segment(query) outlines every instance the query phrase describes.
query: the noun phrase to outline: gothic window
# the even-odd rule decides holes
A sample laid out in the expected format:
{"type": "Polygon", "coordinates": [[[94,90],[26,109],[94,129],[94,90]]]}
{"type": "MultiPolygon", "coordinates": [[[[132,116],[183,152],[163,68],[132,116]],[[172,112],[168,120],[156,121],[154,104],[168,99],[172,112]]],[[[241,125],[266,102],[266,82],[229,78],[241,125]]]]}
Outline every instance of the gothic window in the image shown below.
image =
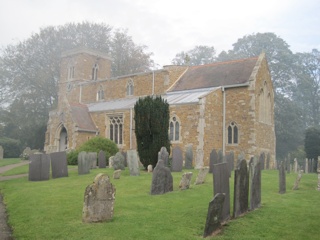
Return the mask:
{"type": "Polygon", "coordinates": [[[131,78],[127,83],[127,96],[132,96],[134,92],[134,86],[133,81],[131,78]]]}
{"type": "Polygon", "coordinates": [[[173,116],[170,121],[169,128],[169,137],[170,141],[179,141],[180,139],[180,123],[176,116],[173,116]]]}
{"type": "Polygon", "coordinates": [[[117,144],[122,144],[123,142],[123,116],[117,115],[119,116],[109,116],[109,136],[110,140],[114,141],[117,144]]]}
{"type": "Polygon", "coordinates": [[[238,132],[238,128],[235,122],[231,122],[228,127],[227,129],[228,139],[228,144],[238,144],[238,136],[239,136],[238,132]]]}
{"type": "Polygon", "coordinates": [[[92,80],[97,80],[98,69],[98,67],[99,69],[98,64],[95,64],[92,69],[92,80]]]}
{"type": "Polygon", "coordinates": [[[97,101],[100,101],[104,99],[104,91],[102,87],[101,85],[97,93],[97,101]]]}
{"type": "Polygon", "coordinates": [[[74,71],[75,67],[73,66],[69,66],[68,69],[68,80],[70,80],[74,78],[74,71]]]}

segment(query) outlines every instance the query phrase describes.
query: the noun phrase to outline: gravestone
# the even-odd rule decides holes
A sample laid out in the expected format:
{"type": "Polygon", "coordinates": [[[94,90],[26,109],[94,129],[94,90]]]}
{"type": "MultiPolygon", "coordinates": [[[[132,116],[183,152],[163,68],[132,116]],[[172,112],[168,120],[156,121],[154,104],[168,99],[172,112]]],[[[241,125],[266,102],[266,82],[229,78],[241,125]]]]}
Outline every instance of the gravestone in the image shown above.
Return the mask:
{"type": "Polygon", "coordinates": [[[199,172],[195,182],[195,185],[202,184],[205,182],[206,175],[208,174],[209,170],[209,168],[207,167],[203,167],[199,169],[199,172]]]}
{"type": "Polygon", "coordinates": [[[285,163],[281,161],[279,165],[279,193],[282,194],[286,193],[286,178],[285,163]]]}
{"type": "Polygon", "coordinates": [[[285,163],[284,163],[288,174],[291,172],[292,168],[290,161],[290,159],[285,158],[285,163]]]}
{"type": "Polygon", "coordinates": [[[113,168],[114,156],[110,156],[112,157],[109,157],[109,162],[108,160],[109,165],[108,163],[109,168],[113,168]]]}
{"type": "Polygon", "coordinates": [[[185,168],[188,169],[192,169],[193,156],[192,145],[189,145],[186,150],[185,157],[185,168]]]}
{"type": "Polygon", "coordinates": [[[263,151],[260,155],[259,159],[260,163],[261,170],[264,170],[265,168],[265,154],[263,151]]]}
{"type": "Polygon", "coordinates": [[[181,190],[184,190],[189,189],[191,183],[191,179],[193,174],[192,172],[185,172],[187,173],[183,173],[179,186],[180,191],[181,190]]]}
{"type": "Polygon", "coordinates": [[[296,179],[293,187],[292,190],[298,190],[299,189],[299,185],[302,175],[302,171],[299,171],[298,175],[296,179]]]}
{"type": "Polygon", "coordinates": [[[250,170],[250,210],[253,210],[260,207],[261,203],[261,161],[256,157],[255,157],[251,159],[250,170]]]}
{"type": "Polygon", "coordinates": [[[224,154],[223,156],[223,151],[220,149],[218,152],[218,163],[221,163],[226,162],[225,159],[224,154]]]}
{"type": "Polygon", "coordinates": [[[215,195],[213,199],[209,204],[206,221],[204,232],[203,236],[204,238],[213,234],[215,231],[220,229],[221,225],[221,220],[220,220],[222,216],[223,207],[225,199],[225,195],[223,193],[219,193],[215,195]]]}
{"type": "Polygon", "coordinates": [[[225,159],[228,164],[228,165],[230,176],[231,178],[231,173],[234,169],[234,154],[232,150],[225,158],[225,159]]]}
{"type": "Polygon", "coordinates": [[[269,171],[270,167],[270,157],[271,159],[270,153],[267,154],[266,165],[266,169],[268,169],[269,171]]]}
{"type": "Polygon", "coordinates": [[[297,173],[298,173],[298,163],[296,157],[294,160],[294,172],[297,173]]]}
{"type": "Polygon", "coordinates": [[[82,221],[86,223],[99,222],[109,221],[112,219],[114,210],[115,192],[116,192],[115,188],[112,184],[108,175],[100,173],[95,178],[93,184],[87,186],[84,196],[84,200],[82,216],[82,221]]]}
{"type": "Polygon", "coordinates": [[[318,156],[318,159],[317,164],[318,162],[317,166],[318,180],[318,185],[317,190],[320,191],[320,156],[318,156]]]}
{"type": "Polygon", "coordinates": [[[106,168],[106,156],[105,152],[101,150],[100,152],[99,150],[98,159],[98,164],[99,168],[106,168]]]}
{"type": "Polygon", "coordinates": [[[173,178],[169,168],[164,165],[164,161],[162,159],[158,160],[157,164],[153,171],[151,189],[151,193],[152,195],[163,194],[167,192],[173,191],[173,178]]]}
{"type": "Polygon", "coordinates": [[[139,165],[139,161],[138,157],[137,152],[136,150],[128,150],[127,153],[127,165],[129,169],[130,173],[130,176],[136,176],[140,175],[139,165]]]}
{"type": "Polygon", "coordinates": [[[118,170],[119,169],[124,170],[125,168],[124,161],[125,159],[121,152],[117,152],[113,159],[113,166],[114,170],[118,170]]]}
{"type": "Polygon", "coordinates": [[[88,174],[90,171],[91,164],[88,154],[85,152],[83,151],[78,154],[78,174],[80,175],[84,174],[88,174]]]}
{"type": "Polygon", "coordinates": [[[239,162],[239,164],[235,170],[234,175],[234,198],[233,213],[233,217],[235,218],[242,214],[246,213],[248,210],[249,185],[249,172],[247,167],[247,163],[245,159],[244,159],[239,162]]]}
{"type": "Polygon", "coordinates": [[[123,156],[124,167],[127,167],[127,153],[123,151],[121,151],[121,153],[123,156]]]}
{"type": "Polygon", "coordinates": [[[229,168],[227,163],[217,163],[219,164],[214,164],[213,171],[214,188],[213,191],[215,196],[218,193],[224,193],[225,197],[224,204],[221,216],[221,222],[227,221],[230,217],[230,197],[229,176],[229,168]]]}
{"type": "Polygon", "coordinates": [[[158,160],[161,159],[164,161],[164,166],[168,167],[169,166],[169,162],[168,157],[169,159],[169,154],[166,148],[167,147],[161,147],[160,151],[158,153],[158,160]]]}
{"type": "Polygon", "coordinates": [[[120,179],[121,174],[122,170],[120,168],[119,170],[115,170],[113,174],[113,179],[120,179]]]}
{"type": "Polygon", "coordinates": [[[68,177],[67,159],[66,152],[64,151],[62,152],[58,152],[50,153],[51,165],[52,174],[52,178],[68,177]]]}
{"type": "Polygon", "coordinates": [[[172,153],[172,167],[171,165],[172,172],[180,172],[182,171],[183,163],[183,159],[182,152],[180,148],[176,146],[176,147],[173,148],[172,153]]]}
{"type": "Polygon", "coordinates": [[[96,169],[97,167],[97,153],[95,152],[88,152],[89,160],[91,164],[90,168],[92,169],[96,169]]]}
{"type": "Polygon", "coordinates": [[[0,160],[2,160],[4,156],[4,150],[2,146],[0,144],[0,160]]]}
{"type": "Polygon", "coordinates": [[[307,158],[305,160],[305,173],[308,173],[309,171],[309,162],[307,158]]]}
{"type": "Polygon", "coordinates": [[[29,175],[28,177],[29,181],[38,181],[49,180],[50,176],[50,156],[46,154],[32,154],[30,157],[29,171],[29,175]]]}
{"type": "Polygon", "coordinates": [[[215,149],[213,149],[210,154],[210,158],[209,169],[209,173],[212,173],[213,172],[213,168],[214,164],[217,164],[218,162],[218,155],[215,149]]]}
{"type": "Polygon", "coordinates": [[[153,170],[153,168],[151,164],[147,166],[147,170],[150,174],[153,170]]]}

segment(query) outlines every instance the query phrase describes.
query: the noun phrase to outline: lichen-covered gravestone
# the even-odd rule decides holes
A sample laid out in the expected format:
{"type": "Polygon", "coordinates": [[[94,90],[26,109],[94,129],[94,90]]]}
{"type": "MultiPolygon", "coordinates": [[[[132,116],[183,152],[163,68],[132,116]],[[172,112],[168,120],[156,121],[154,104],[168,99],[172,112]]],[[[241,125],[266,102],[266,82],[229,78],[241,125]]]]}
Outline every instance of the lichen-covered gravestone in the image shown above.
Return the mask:
{"type": "Polygon", "coordinates": [[[183,158],[181,149],[177,146],[173,148],[172,155],[172,167],[171,165],[172,172],[181,172],[182,170],[183,162],[183,158]]]}
{"type": "Polygon", "coordinates": [[[292,190],[298,190],[299,189],[299,185],[302,175],[302,169],[301,172],[300,170],[296,179],[292,190]]]}
{"type": "Polygon", "coordinates": [[[250,160],[250,172],[251,176],[250,181],[250,210],[253,210],[260,207],[261,203],[261,163],[256,156],[250,160]]]}
{"type": "Polygon", "coordinates": [[[90,171],[91,162],[90,162],[88,154],[85,152],[83,151],[78,154],[78,174],[80,175],[84,174],[88,174],[90,171]]]}
{"type": "Polygon", "coordinates": [[[100,152],[99,150],[98,159],[98,164],[99,168],[106,168],[106,156],[105,152],[101,150],[100,152]]]}
{"type": "Polygon", "coordinates": [[[169,154],[166,148],[167,147],[161,147],[160,151],[158,153],[158,160],[162,159],[164,162],[164,166],[167,167],[169,166],[169,162],[168,157],[169,159],[169,154]]]}
{"type": "Polygon", "coordinates": [[[192,172],[185,172],[187,173],[183,173],[179,186],[180,191],[181,190],[184,190],[189,189],[191,183],[191,179],[193,174],[192,172]]]}
{"type": "Polygon", "coordinates": [[[115,170],[113,174],[113,178],[116,179],[120,179],[121,174],[122,170],[120,169],[116,170],[115,170]]]}
{"type": "Polygon", "coordinates": [[[170,170],[168,167],[164,166],[164,162],[161,158],[160,160],[158,160],[157,164],[153,171],[151,189],[151,193],[152,195],[163,194],[167,192],[173,191],[173,178],[171,174],[170,170]]]}
{"type": "Polygon", "coordinates": [[[286,177],[285,164],[282,160],[279,165],[279,193],[282,194],[286,193],[286,177]]]}
{"type": "Polygon", "coordinates": [[[136,150],[128,150],[127,153],[127,165],[129,169],[130,172],[130,176],[139,176],[140,174],[139,166],[139,162],[138,155],[136,150]]]}
{"type": "Polygon", "coordinates": [[[93,184],[87,186],[84,196],[83,210],[82,215],[82,221],[86,223],[99,222],[109,221],[113,218],[114,208],[115,195],[116,189],[112,184],[108,175],[100,173],[95,178],[93,184]]]}
{"type": "Polygon", "coordinates": [[[62,152],[58,152],[52,153],[50,154],[51,162],[52,178],[68,177],[67,159],[66,152],[64,151],[62,152]]]}
{"type": "Polygon", "coordinates": [[[192,169],[193,156],[192,145],[189,145],[186,150],[185,157],[185,168],[188,169],[192,169]]]}
{"type": "Polygon", "coordinates": [[[119,169],[124,170],[125,168],[125,167],[124,163],[125,159],[122,153],[121,152],[117,152],[115,156],[113,158],[113,166],[114,170],[118,170],[119,169]]]}
{"type": "Polygon", "coordinates": [[[95,152],[88,152],[88,155],[91,163],[91,167],[89,168],[93,169],[96,169],[97,167],[97,153],[95,152]]]}
{"type": "Polygon", "coordinates": [[[46,154],[32,154],[30,157],[30,161],[31,161],[29,165],[29,173],[28,177],[29,181],[38,181],[49,180],[50,174],[50,156],[46,154]]]}
{"type": "Polygon", "coordinates": [[[0,144],[0,160],[2,160],[4,156],[4,150],[2,146],[0,144]]]}
{"type": "Polygon", "coordinates": [[[195,185],[202,184],[205,182],[206,175],[208,174],[209,170],[209,168],[207,167],[203,167],[199,169],[199,172],[195,182],[195,185]]]}

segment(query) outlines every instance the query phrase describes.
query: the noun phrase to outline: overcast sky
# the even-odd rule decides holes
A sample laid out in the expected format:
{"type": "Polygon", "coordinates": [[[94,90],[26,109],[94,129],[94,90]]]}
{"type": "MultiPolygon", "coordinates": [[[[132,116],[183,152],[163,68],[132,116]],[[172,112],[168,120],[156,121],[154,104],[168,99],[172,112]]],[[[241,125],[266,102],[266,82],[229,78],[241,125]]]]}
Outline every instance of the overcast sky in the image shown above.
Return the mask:
{"type": "Polygon", "coordinates": [[[266,1],[250,0],[0,0],[0,47],[4,47],[9,44],[14,44],[29,38],[31,34],[39,32],[40,28],[52,25],[62,25],[69,22],[78,22],[87,21],[107,24],[116,28],[128,29],[128,34],[133,37],[135,43],[148,46],[148,51],[154,53],[153,58],[160,66],[170,64],[176,53],[189,50],[198,45],[214,46],[218,53],[229,50],[236,41],[246,35],[255,33],[272,32],[287,42],[293,52],[309,52],[314,48],[320,49],[320,0],[270,0],[266,1]]]}

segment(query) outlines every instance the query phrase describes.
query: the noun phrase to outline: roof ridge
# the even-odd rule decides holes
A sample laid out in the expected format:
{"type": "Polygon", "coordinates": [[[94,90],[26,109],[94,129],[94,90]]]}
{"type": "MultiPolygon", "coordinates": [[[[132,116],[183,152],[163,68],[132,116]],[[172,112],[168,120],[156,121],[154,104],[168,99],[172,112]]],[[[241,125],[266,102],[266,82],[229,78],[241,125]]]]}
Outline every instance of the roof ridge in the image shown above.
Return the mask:
{"type": "Polygon", "coordinates": [[[190,66],[192,68],[198,68],[212,66],[216,65],[220,65],[229,64],[237,62],[241,62],[249,60],[257,59],[258,61],[259,56],[255,56],[257,57],[244,58],[231,60],[226,61],[216,62],[211,63],[202,65],[190,66]]]}

